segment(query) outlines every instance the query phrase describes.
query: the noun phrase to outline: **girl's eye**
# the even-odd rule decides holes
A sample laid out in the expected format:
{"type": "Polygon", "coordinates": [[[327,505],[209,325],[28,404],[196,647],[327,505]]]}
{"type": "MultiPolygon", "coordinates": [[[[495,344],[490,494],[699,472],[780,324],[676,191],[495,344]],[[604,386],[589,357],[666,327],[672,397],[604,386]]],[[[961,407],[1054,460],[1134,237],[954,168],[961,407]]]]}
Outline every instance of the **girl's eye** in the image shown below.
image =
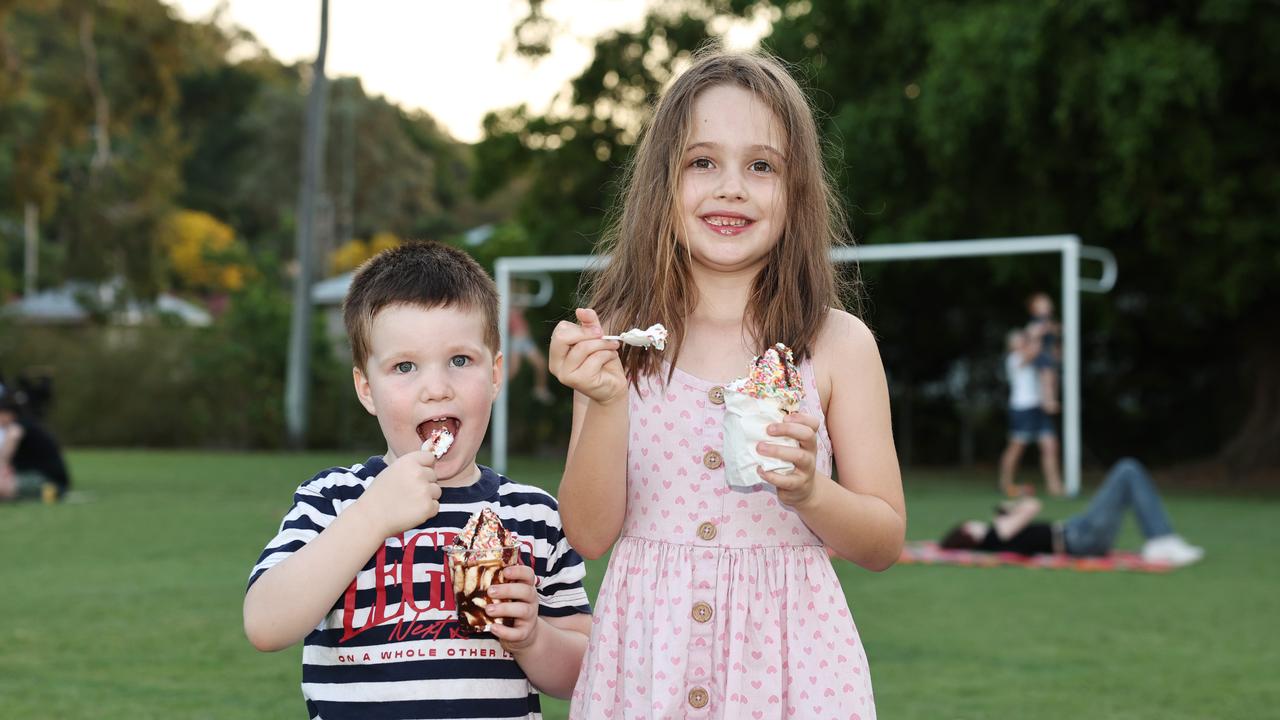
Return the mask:
{"type": "Polygon", "coordinates": [[[397,373],[405,374],[411,372],[415,369],[415,363],[408,361],[403,361],[396,364],[394,368],[397,373]]]}
{"type": "Polygon", "coordinates": [[[767,161],[757,160],[750,165],[750,169],[754,172],[763,173],[768,173],[773,172],[773,168],[767,161]]]}
{"type": "Polygon", "coordinates": [[[462,355],[455,355],[450,360],[450,364],[454,367],[464,367],[471,363],[469,357],[462,355]]]}
{"type": "Polygon", "coordinates": [[[699,169],[709,169],[712,167],[712,163],[708,158],[702,157],[703,158],[698,158],[692,161],[691,167],[699,169]]]}

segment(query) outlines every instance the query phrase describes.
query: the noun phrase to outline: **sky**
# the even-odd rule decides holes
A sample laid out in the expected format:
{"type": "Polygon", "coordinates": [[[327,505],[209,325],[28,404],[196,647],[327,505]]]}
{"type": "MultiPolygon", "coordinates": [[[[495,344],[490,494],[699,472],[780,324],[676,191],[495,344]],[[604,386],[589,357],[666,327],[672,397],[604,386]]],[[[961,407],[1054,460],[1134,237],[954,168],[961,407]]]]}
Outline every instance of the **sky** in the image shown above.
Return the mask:
{"type": "MultiPolygon", "coordinates": [[[[521,0],[331,0],[327,68],[330,75],[359,76],[367,93],[384,96],[405,107],[426,110],[460,140],[473,143],[481,138],[481,122],[486,111],[526,103],[536,112],[545,111],[556,94],[591,61],[591,39],[617,27],[639,28],[649,0],[546,0],[545,11],[560,27],[550,55],[535,64],[513,53],[512,30],[528,6],[521,0]]],[[[300,60],[313,61],[318,48],[320,0],[227,0],[226,19],[247,29],[278,59],[285,62],[300,60]]],[[[218,0],[168,0],[180,16],[190,20],[206,18],[218,4],[218,0]]]]}

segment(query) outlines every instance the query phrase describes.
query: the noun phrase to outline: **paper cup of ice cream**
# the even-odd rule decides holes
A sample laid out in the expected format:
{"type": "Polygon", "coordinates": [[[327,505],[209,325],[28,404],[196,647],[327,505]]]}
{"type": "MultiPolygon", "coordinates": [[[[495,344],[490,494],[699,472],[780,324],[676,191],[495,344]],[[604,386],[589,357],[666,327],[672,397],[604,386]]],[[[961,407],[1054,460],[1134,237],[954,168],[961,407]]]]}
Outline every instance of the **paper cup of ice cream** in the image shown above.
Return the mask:
{"type": "Polygon", "coordinates": [[[767,482],[757,473],[757,468],[786,474],[794,469],[794,464],[777,458],[761,455],[757,450],[758,443],[764,442],[795,447],[799,444],[794,438],[770,435],[767,430],[769,425],[783,421],[788,414],[798,411],[804,391],[791,351],[780,342],[754,360],[749,374],[726,385],[724,391],[725,408],[723,456],[728,486],[750,488],[767,482]]]}

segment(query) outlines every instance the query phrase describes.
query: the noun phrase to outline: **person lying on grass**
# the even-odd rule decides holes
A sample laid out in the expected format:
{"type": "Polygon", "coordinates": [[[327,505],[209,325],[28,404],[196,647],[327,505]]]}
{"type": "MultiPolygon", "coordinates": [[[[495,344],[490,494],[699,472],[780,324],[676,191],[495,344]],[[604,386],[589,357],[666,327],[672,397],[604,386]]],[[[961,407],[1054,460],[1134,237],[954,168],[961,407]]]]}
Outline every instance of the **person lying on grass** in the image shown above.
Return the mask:
{"type": "Polygon", "coordinates": [[[1145,539],[1141,554],[1143,561],[1181,566],[1196,562],[1204,556],[1204,549],[1189,544],[1176,533],[1146,469],[1138,460],[1127,458],[1114,464],[1085,511],[1063,521],[1054,522],[1036,521],[1042,505],[1033,496],[1001,502],[992,521],[971,520],[955,525],[945,534],[939,546],[944,549],[963,549],[987,552],[1010,552],[1023,555],[1062,554],[1080,557],[1103,556],[1111,552],[1127,510],[1132,509],[1145,539]]]}

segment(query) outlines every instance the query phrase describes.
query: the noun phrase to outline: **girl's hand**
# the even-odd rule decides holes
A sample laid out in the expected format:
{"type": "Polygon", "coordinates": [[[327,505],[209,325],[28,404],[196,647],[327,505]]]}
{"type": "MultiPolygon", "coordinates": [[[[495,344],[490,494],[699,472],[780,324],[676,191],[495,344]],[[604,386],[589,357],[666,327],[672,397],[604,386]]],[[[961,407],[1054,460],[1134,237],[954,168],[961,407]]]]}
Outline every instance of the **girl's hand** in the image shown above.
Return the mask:
{"type": "Polygon", "coordinates": [[[626,396],[627,381],[618,352],[620,345],[619,341],[601,339],[604,333],[594,310],[578,308],[575,313],[580,324],[563,321],[558,324],[552,335],[548,361],[550,371],[563,384],[581,393],[597,403],[606,405],[626,396]]]}
{"type": "Polygon", "coordinates": [[[538,612],[539,601],[535,587],[536,580],[533,568],[526,565],[515,565],[502,570],[506,582],[489,586],[488,594],[490,598],[503,601],[490,604],[485,608],[486,614],[495,621],[490,627],[490,631],[507,651],[513,653],[526,649],[534,644],[539,617],[538,612]],[[510,627],[498,622],[498,618],[510,618],[513,623],[510,627]]]}
{"type": "Polygon", "coordinates": [[[785,418],[783,422],[770,425],[768,431],[770,435],[789,437],[798,441],[799,447],[764,442],[758,443],[757,450],[762,455],[776,458],[792,463],[794,468],[790,473],[766,472],[757,466],[757,473],[765,480],[777,488],[779,502],[798,509],[814,499],[815,487],[818,421],[815,417],[801,413],[792,413],[785,418]]]}

